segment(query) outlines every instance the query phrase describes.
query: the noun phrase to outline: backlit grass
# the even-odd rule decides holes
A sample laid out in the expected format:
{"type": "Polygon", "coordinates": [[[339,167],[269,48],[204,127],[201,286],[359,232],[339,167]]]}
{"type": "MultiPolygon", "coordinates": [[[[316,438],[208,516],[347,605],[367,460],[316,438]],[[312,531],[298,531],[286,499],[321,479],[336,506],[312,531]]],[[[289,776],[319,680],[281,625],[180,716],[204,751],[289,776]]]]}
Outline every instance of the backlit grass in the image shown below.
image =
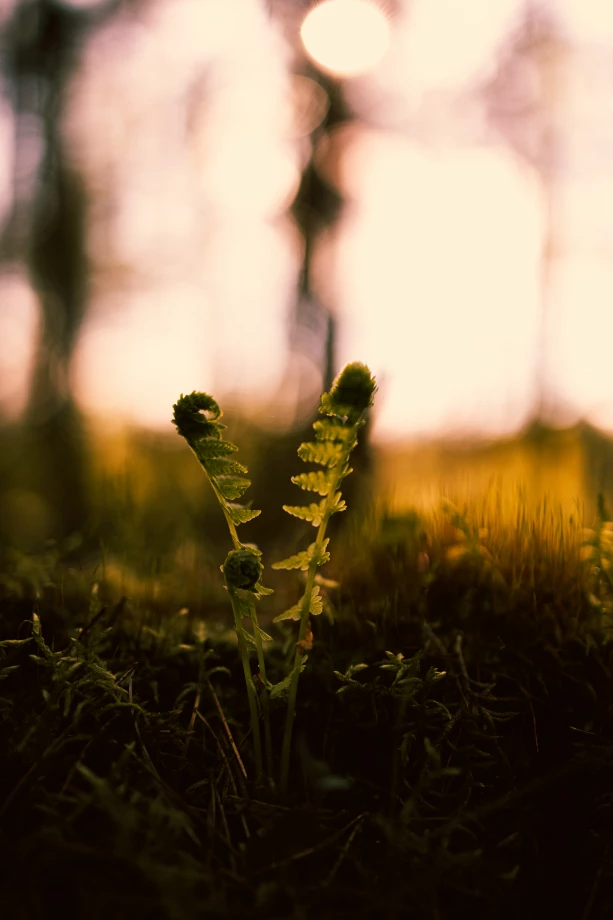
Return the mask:
{"type": "MultiPolygon", "coordinates": [[[[3,548],[0,569],[0,858],[4,870],[3,905],[9,917],[152,917],[156,918],[408,916],[422,918],[555,916],[605,920],[613,911],[611,766],[613,758],[610,554],[607,504],[590,520],[545,501],[531,511],[519,492],[497,491],[495,482],[478,500],[451,494],[434,508],[394,513],[376,500],[363,518],[348,520],[322,576],[323,612],[312,621],[312,646],[297,698],[288,800],[257,786],[244,677],[219,566],[204,550],[184,555],[181,577],[203,578],[198,609],[186,609],[168,581],[166,595],[146,592],[147,558],[125,561],[140,572],[141,593],[117,598],[101,564],[75,545],[49,546],[34,555],[3,548]]],[[[284,621],[266,626],[274,640],[264,652],[270,682],[282,681],[294,659],[295,632],[284,621]]],[[[281,700],[270,709],[273,744],[281,746],[286,709],[281,700]]],[[[289,582],[282,604],[299,601],[304,586],[281,572],[289,582]]]]}

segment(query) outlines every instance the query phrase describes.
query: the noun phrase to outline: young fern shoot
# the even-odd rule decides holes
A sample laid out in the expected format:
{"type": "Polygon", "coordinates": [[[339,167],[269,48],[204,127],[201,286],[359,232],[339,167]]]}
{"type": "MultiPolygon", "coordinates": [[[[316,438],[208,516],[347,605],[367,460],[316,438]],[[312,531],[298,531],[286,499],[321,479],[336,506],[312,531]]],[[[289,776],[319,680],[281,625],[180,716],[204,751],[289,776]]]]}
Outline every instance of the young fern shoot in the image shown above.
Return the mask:
{"type": "Polygon", "coordinates": [[[280,783],[282,793],[287,791],[292,731],[299,676],[305,666],[311,642],[309,615],[321,614],[322,602],[316,582],[318,568],[330,559],[327,549],[329,539],[324,536],[331,515],[347,509],[339,488],[343,479],[350,474],[349,457],[357,443],[358,431],[365,423],[363,416],[367,409],[372,406],[376,385],[368,367],[356,361],[346,366],[334,383],[329,393],[322,394],[319,411],[324,417],[314,422],[315,441],[302,443],[296,452],[303,461],[320,465],[325,469],[302,473],[292,478],[292,482],[304,490],[318,493],[323,499],[305,506],[283,506],[286,512],[308,522],[318,528],[315,541],[304,551],[272,565],[274,569],[300,569],[307,572],[304,595],[297,604],[275,618],[274,622],[286,619],[298,620],[300,624],[293,668],[288,678],[288,703],[281,758],[280,783]]]}
{"type": "Polygon", "coordinates": [[[272,594],[272,590],[259,583],[262,571],[261,553],[254,545],[240,543],[236,527],[258,516],[262,512],[237,504],[234,500],[242,496],[251,483],[245,476],[247,468],[228,457],[239,449],[233,443],[223,440],[222,431],[227,427],[219,421],[222,413],[216,401],[206,393],[194,392],[186,396],[182,395],[174,406],[173,424],[185,439],[200,463],[218,500],[227,522],[233,546],[221,568],[232,605],[240,653],[245,677],[254,742],[254,755],[257,780],[262,778],[262,754],[257,696],[250,669],[248,646],[254,645],[257,652],[261,681],[261,698],[264,721],[267,770],[270,778],[273,770],[271,737],[268,704],[268,693],[262,641],[272,640],[259,626],[254,603],[261,595],[272,594]],[[253,636],[241,625],[243,616],[249,616],[252,622],[253,636]]]}

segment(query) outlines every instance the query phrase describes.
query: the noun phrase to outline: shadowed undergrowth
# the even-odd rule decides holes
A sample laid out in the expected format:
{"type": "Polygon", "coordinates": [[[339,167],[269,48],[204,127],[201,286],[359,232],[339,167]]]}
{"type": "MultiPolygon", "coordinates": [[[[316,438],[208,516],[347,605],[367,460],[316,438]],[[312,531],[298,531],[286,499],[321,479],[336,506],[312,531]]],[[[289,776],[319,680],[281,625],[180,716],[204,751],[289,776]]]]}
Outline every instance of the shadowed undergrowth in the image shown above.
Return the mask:
{"type": "MultiPolygon", "coordinates": [[[[3,551],[0,581],[0,850],[3,905],[11,918],[84,917],[194,918],[199,917],[415,917],[419,918],[567,916],[590,920],[609,917],[613,909],[611,764],[613,760],[610,541],[605,504],[589,533],[544,504],[529,518],[516,496],[515,523],[510,527],[495,495],[479,505],[447,504],[433,515],[393,517],[378,511],[347,527],[324,574],[341,587],[322,587],[323,613],[313,625],[313,644],[298,696],[289,798],[282,800],[265,785],[256,786],[242,668],[233,631],[205,612],[224,603],[218,585],[202,603],[204,614],[128,597],[114,597],[98,576],[80,568],[76,546],[48,547],[37,557],[3,551]]],[[[267,627],[275,639],[265,649],[270,681],[282,680],[293,660],[295,633],[283,622],[267,627]]],[[[280,746],[286,709],[271,699],[271,725],[276,751],[280,746]]]]}

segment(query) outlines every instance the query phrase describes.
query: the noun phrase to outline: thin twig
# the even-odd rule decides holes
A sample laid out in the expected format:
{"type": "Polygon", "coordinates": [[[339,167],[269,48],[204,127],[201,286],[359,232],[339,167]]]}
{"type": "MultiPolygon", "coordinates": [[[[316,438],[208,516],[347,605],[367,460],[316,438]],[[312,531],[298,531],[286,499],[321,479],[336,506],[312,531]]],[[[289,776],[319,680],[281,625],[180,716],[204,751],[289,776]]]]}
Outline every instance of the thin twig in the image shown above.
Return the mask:
{"type": "Polygon", "coordinates": [[[83,638],[96,623],[103,617],[107,610],[107,606],[102,606],[98,612],[94,616],[85,626],[81,628],[81,631],[78,637],[79,641],[83,642],[83,638]]]}
{"type": "Polygon", "coordinates": [[[342,828],[331,835],[319,843],[293,854],[288,857],[269,866],[257,870],[251,874],[256,877],[272,870],[276,871],[326,848],[334,843],[348,830],[355,824],[365,818],[370,813],[364,813],[359,815],[342,828]]]}
{"type": "Polygon", "coordinates": [[[470,685],[470,679],[464,659],[462,648],[463,637],[461,633],[458,633],[456,640],[454,649],[458,657],[463,678],[468,688],[470,685]]]}
{"type": "Polygon", "coordinates": [[[246,770],[235,743],[224,713],[214,689],[208,677],[207,680],[207,685],[211,693],[231,746],[244,779],[246,782],[248,778],[246,770]]]}
{"type": "Polygon", "coordinates": [[[343,847],[332,869],[323,883],[323,887],[328,887],[331,883],[336,875],[350,848],[368,813],[364,813],[355,819],[355,823],[348,838],[343,847]]]}
{"type": "Polygon", "coordinates": [[[470,712],[470,707],[467,700],[465,695],[459,678],[456,676],[456,683],[461,696],[464,703],[467,711],[470,712]]]}
{"type": "Polygon", "coordinates": [[[224,829],[226,839],[230,852],[230,857],[232,870],[235,874],[237,870],[236,859],[236,851],[232,843],[228,824],[223,806],[223,803],[215,786],[212,790],[213,796],[217,798],[217,803],[221,817],[222,824],[224,829]]]}
{"type": "MultiPolygon", "coordinates": [[[[231,782],[234,791],[238,797],[238,792],[234,776],[222,745],[209,723],[204,718],[198,709],[197,714],[205,723],[213,735],[222,753],[223,763],[214,783],[218,784],[225,769],[226,770],[231,782]]],[[[239,770],[238,777],[245,800],[249,798],[245,777],[239,770]]]]}
{"type": "MultiPolygon", "coordinates": [[[[294,810],[292,807],[286,806],[280,804],[260,801],[261,800],[250,799],[247,804],[254,807],[255,809],[259,808],[269,812],[290,812],[294,810]]],[[[238,804],[244,804],[246,800],[236,795],[234,796],[227,796],[227,800],[230,802],[235,802],[238,804]]]]}
{"type": "MultiPolygon", "coordinates": [[[[239,798],[235,779],[230,767],[226,754],[220,741],[216,734],[204,716],[196,708],[195,712],[196,716],[200,718],[213,736],[221,753],[224,766],[221,770],[226,769],[236,798],[239,798]]],[[[250,831],[244,815],[241,815],[241,821],[247,840],[251,837],[250,831]]],[[[221,772],[215,783],[213,788],[215,788],[220,777],[221,772]]]]}
{"type": "Polygon", "coordinates": [[[196,696],[188,728],[188,732],[183,751],[183,759],[186,759],[188,747],[190,742],[192,733],[193,733],[196,719],[196,715],[200,702],[200,690],[198,690],[196,696]]]}
{"type": "Polygon", "coordinates": [[[441,640],[434,632],[430,624],[424,621],[422,625],[423,630],[431,641],[433,642],[444,657],[449,657],[448,652],[441,640]]]}
{"type": "MultiPolygon", "coordinates": [[[[213,787],[212,793],[207,814],[207,827],[213,836],[216,832],[216,802],[215,787],[213,787]]],[[[210,856],[212,852],[212,848],[207,848],[210,856]]]]}
{"type": "Polygon", "coordinates": [[[216,742],[225,767],[231,776],[231,772],[227,756],[219,739],[207,720],[198,709],[195,709],[195,714],[205,725],[208,728],[216,742]]]}

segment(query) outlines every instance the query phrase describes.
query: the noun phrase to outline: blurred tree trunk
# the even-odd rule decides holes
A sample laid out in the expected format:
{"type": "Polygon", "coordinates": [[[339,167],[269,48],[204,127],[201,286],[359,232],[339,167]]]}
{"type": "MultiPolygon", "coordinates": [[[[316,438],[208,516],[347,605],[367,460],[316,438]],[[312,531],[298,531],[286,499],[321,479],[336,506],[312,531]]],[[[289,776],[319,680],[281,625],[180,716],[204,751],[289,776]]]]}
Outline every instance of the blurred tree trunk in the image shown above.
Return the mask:
{"type": "MultiPolygon", "coordinates": [[[[304,245],[302,265],[296,293],[296,302],[290,333],[290,365],[297,355],[306,356],[315,366],[320,378],[320,391],[328,391],[340,369],[336,355],[338,323],[333,309],[321,301],[313,277],[313,254],[320,234],[335,224],[342,210],[343,200],[338,191],[325,180],[311,156],[303,170],[300,185],[290,211],[302,234],[304,245]]],[[[316,411],[319,393],[314,396],[308,382],[299,389],[296,411],[297,424],[287,433],[271,439],[260,460],[265,479],[262,489],[267,501],[273,496],[272,508],[267,512],[267,524],[272,532],[279,535],[282,543],[296,539],[296,551],[305,541],[304,524],[293,519],[282,511],[282,504],[296,504],[305,498],[291,482],[291,476],[300,473],[303,465],[296,454],[299,443],[313,439],[312,421],[320,417],[316,411]]],[[[361,431],[351,464],[355,472],[343,482],[342,490],[352,518],[368,510],[373,494],[373,463],[370,445],[370,415],[366,425],[361,431]]],[[[314,81],[325,91],[328,101],[324,117],[311,133],[312,153],[322,140],[339,126],[352,122],[352,117],[345,100],[341,82],[321,72],[304,60],[300,69],[300,75],[314,81]]],[[[346,515],[336,515],[331,518],[328,531],[333,540],[335,532],[345,526],[346,515]]],[[[263,523],[253,525],[254,532],[265,529],[263,523]]]]}
{"type": "Polygon", "coordinates": [[[496,74],[482,89],[489,123],[519,157],[533,168],[540,182],[543,200],[544,232],[541,254],[540,277],[540,320],[537,335],[537,360],[535,378],[535,401],[533,417],[536,422],[550,422],[556,409],[549,379],[549,346],[552,335],[554,284],[557,267],[556,260],[561,256],[560,219],[558,201],[560,176],[563,163],[563,139],[560,127],[564,112],[564,72],[568,47],[555,18],[545,6],[529,1],[525,7],[523,18],[501,54],[496,74]]]}
{"type": "Polygon", "coordinates": [[[22,484],[39,494],[51,509],[55,536],[60,537],[83,527],[86,511],[83,444],[80,416],[71,396],[69,366],[84,309],[87,265],[84,249],[85,199],[79,177],[68,162],[61,124],[68,84],[86,19],[50,0],[24,0],[18,5],[4,37],[6,76],[12,92],[16,123],[16,160],[27,154],[33,124],[38,128],[42,150],[37,173],[30,180],[32,187],[16,199],[13,214],[7,226],[3,248],[6,257],[24,260],[41,304],[41,322],[35,369],[25,417],[22,484]]]}

